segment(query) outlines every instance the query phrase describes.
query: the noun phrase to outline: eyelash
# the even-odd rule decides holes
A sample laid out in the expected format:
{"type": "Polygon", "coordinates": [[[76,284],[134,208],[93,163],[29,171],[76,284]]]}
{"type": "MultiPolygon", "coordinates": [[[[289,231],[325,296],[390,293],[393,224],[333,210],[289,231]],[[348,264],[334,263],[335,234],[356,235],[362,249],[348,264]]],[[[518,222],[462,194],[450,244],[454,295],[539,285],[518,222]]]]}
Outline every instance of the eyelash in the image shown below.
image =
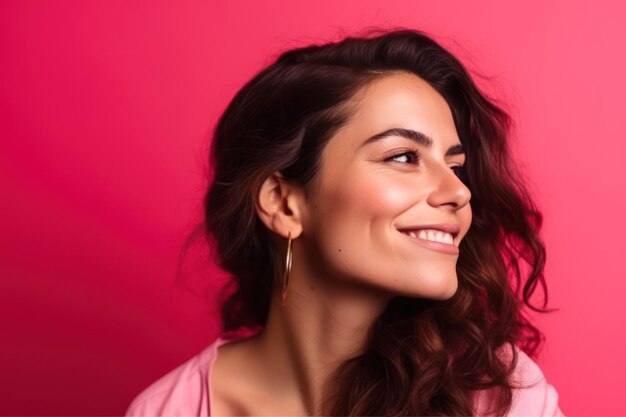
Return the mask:
{"type": "MultiPolygon", "coordinates": [[[[398,161],[393,161],[393,159],[404,156],[409,155],[413,157],[413,162],[408,162],[406,163],[418,165],[421,160],[421,158],[417,150],[410,150],[412,151],[407,151],[388,157],[385,161],[397,162],[398,161]]],[[[450,167],[454,170],[456,169],[455,175],[460,178],[462,178],[464,174],[465,167],[461,165],[450,167]]],[[[397,163],[403,164],[407,164],[402,162],[397,163]]]]}

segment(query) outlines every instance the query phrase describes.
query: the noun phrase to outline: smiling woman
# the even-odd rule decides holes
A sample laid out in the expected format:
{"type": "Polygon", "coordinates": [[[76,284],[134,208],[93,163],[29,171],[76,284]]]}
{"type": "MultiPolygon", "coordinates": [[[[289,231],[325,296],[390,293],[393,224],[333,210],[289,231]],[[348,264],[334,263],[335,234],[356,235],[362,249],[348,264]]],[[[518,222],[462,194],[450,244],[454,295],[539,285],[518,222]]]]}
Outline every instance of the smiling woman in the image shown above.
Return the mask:
{"type": "Polygon", "coordinates": [[[337,42],[286,51],[240,90],[222,115],[213,138],[210,160],[214,175],[205,200],[205,223],[201,229],[211,243],[222,268],[232,276],[222,307],[223,334],[202,352],[148,387],[130,405],[127,415],[506,415],[561,415],[557,394],[533,359],[542,335],[524,316],[522,306],[545,312],[528,302],[538,282],[543,283],[544,247],[538,235],[542,219],[514,168],[507,146],[509,116],[480,92],[461,63],[424,32],[400,29],[369,33],[337,42]],[[530,273],[524,276],[520,260],[528,264],[530,273]]]}

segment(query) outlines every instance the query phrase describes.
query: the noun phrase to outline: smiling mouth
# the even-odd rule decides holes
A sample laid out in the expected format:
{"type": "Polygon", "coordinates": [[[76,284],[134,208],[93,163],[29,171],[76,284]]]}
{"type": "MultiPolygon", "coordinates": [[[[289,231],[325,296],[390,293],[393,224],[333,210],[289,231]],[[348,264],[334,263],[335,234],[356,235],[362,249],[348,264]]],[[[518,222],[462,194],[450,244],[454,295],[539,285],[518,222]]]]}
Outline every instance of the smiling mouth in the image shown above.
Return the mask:
{"type": "Polygon", "coordinates": [[[433,229],[421,229],[417,231],[408,231],[403,233],[407,234],[412,237],[437,242],[449,244],[454,244],[454,239],[451,233],[445,232],[439,230],[433,229]]]}
{"type": "Polygon", "coordinates": [[[454,241],[453,234],[435,229],[421,229],[417,230],[402,230],[399,232],[408,237],[413,241],[420,244],[425,247],[433,250],[449,254],[458,254],[459,250],[457,245],[454,241]]]}

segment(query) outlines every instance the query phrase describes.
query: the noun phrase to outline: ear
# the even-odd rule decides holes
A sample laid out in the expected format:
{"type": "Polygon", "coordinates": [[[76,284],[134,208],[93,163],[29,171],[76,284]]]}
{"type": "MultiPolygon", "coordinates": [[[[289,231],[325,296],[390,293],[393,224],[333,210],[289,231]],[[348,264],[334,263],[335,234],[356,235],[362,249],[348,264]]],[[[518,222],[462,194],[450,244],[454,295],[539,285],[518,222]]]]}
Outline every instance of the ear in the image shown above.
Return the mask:
{"type": "Polygon", "coordinates": [[[288,183],[281,172],[277,171],[266,178],[262,184],[256,199],[256,209],[260,218],[267,227],[279,235],[287,238],[290,232],[293,239],[301,234],[302,230],[302,204],[304,203],[303,194],[301,188],[288,183]]]}

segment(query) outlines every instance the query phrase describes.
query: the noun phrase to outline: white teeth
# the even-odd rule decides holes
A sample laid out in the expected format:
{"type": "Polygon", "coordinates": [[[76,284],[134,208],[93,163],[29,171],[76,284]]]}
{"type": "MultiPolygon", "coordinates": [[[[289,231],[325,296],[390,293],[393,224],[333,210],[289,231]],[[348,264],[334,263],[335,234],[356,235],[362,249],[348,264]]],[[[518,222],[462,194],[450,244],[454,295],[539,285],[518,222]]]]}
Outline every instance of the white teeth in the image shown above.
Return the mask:
{"type": "MultiPolygon", "coordinates": [[[[446,232],[441,231],[432,229],[420,229],[416,236],[422,239],[444,243],[453,244],[453,238],[451,234],[446,232]]],[[[412,237],[416,237],[415,232],[411,231],[407,234],[412,237]]]]}

